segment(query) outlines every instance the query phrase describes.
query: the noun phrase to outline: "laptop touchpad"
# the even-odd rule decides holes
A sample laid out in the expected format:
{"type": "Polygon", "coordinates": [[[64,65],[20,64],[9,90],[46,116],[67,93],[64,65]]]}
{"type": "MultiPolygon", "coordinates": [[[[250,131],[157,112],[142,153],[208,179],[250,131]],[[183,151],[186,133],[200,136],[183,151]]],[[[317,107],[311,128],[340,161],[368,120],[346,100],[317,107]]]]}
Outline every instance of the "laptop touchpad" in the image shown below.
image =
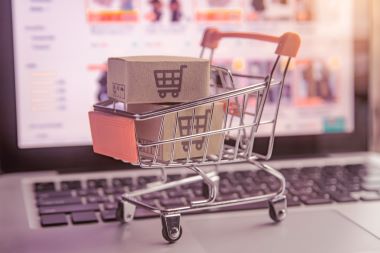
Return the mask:
{"type": "Polygon", "coordinates": [[[286,220],[279,224],[274,224],[270,219],[268,215],[262,214],[253,214],[249,212],[240,212],[222,215],[218,214],[185,217],[184,236],[188,233],[192,233],[194,237],[198,238],[201,245],[209,252],[300,252],[330,252],[361,253],[380,252],[380,240],[364,230],[344,217],[338,211],[327,210],[323,211],[291,211],[286,220]]]}

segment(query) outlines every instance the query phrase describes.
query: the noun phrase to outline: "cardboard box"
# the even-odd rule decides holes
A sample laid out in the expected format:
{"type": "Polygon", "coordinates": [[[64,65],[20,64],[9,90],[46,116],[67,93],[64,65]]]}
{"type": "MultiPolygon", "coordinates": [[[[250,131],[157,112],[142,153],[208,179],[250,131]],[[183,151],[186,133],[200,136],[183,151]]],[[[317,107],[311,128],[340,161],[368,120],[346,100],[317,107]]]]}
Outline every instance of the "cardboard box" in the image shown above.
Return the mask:
{"type": "Polygon", "coordinates": [[[93,145],[94,152],[100,154],[112,157],[116,159],[126,161],[132,163],[137,163],[138,159],[137,146],[135,132],[135,124],[134,120],[124,117],[96,111],[90,111],[89,116],[93,145]]]}
{"type": "Polygon", "coordinates": [[[189,57],[161,56],[134,56],[130,57],[108,58],[107,90],[108,96],[114,100],[130,104],[153,103],[188,102],[209,96],[210,68],[209,60],[189,57]]]}
{"type": "MultiPolygon", "coordinates": [[[[164,118],[162,133],[162,140],[166,140],[173,139],[175,131],[177,137],[191,135],[192,114],[193,110],[189,109],[178,113],[178,121],[176,124],[176,113],[169,114],[164,118]],[[176,126],[176,131],[173,130],[176,126]]],[[[160,133],[161,117],[143,121],[136,121],[136,129],[138,138],[141,143],[149,143],[157,141],[160,133]]],[[[190,143],[189,140],[185,140],[160,145],[157,154],[157,161],[170,161],[172,149],[174,148],[174,159],[183,159],[187,158],[190,143]]],[[[194,125],[193,133],[202,133],[206,131],[211,117],[211,104],[195,108],[194,125]]],[[[218,130],[223,127],[224,117],[224,104],[220,102],[215,103],[213,116],[211,121],[210,130],[218,130]]],[[[191,147],[190,158],[203,157],[206,145],[207,137],[193,138],[191,147]]],[[[223,134],[218,134],[209,136],[207,152],[208,155],[218,155],[220,151],[220,147],[223,140],[223,134]]],[[[137,112],[135,113],[153,111],[165,107],[164,105],[145,104],[143,105],[128,105],[128,111],[137,112]]],[[[140,154],[148,158],[153,158],[156,151],[156,147],[149,147],[139,150],[140,154]]]]}

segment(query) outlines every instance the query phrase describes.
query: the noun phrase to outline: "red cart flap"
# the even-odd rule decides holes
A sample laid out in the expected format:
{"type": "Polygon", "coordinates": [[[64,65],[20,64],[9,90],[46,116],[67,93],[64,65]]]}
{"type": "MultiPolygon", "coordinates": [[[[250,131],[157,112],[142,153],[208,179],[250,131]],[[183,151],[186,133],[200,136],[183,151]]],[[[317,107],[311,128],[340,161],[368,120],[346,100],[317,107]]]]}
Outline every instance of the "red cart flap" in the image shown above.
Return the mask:
{"type": "Polygon", "coordinates": [[[91,111],[89,114],[91,132],[93,143],[93,149],[95,153],[101,154],[132,163],[138,163],[138,158],[135,129],[135,124],[134,120],[124,117],[95,111],[91,111]]]}

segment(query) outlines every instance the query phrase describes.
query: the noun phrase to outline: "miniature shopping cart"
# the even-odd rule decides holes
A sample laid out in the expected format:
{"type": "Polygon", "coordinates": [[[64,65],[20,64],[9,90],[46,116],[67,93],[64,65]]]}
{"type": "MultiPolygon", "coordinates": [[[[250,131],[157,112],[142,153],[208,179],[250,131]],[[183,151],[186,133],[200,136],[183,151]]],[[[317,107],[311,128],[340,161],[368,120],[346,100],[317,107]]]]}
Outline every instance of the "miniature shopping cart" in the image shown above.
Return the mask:
{"type": "MultiPolygon", "coordinates": [[[[193,133],[197,134],[201,132],[205,132],[206,130],[206,126],[207,122],[209,119],[210,110],[206,110],[204,115],[200,115],[194,116],[194,126],[193,133]]],[[[178,118],[179,128],[180,132],[180,136],[187,136],[191,134],[192,124],[192,116],[183,116],[178,118]]],[[[195,139],[191,142],[196,145],[195,146],[197,150],[202,150],[205,138],[204,136],[199,139],[195,139]]],[[[189,149],[189,141],[184,141],[182,143],[183,149],[186,153],[189,149]]]]}
{"type": "Polygon", "coordinates": [[[181,65],[179,70],[155,70],[154,73],[155,81],[158,93],[161,98],[165,98],[167,94],[168,93],[172,93],[170,94],[174,97],[178,97],[179,94],[181,90],[183,72],[184,68],[187,68],[187,65],[181,65]]]}
{"type": "Polygon", "coordinates": [[[218,76],[219,83],[211,82],[211,87],[215,88],[215,95],[190,102],[182,103],[152,111],[141,113],[134,113],[120,107],[114,106],[116,102],[111,100],[99,103],[94,106],[94,110],[115,114],[139,121],[160,120],[160,128],[158,132],[157,139],[148,141],[140,139],[136,136],[138,155],[138,166],[145,168],[160,168],[164,176],[162,181],[149,184],[146,188],[123,194],[120,199],[117,211],[118,218],[124,222],[130,222],[133,218],[136,206],[148,209],[160,215],[162,224],[162,236],[169,242],[176,242],[182,236],[182,228],[180,224],[181,215],[208,209],[219,208],[265,201],[269,203],[269,215],[276,222],[283,220],[287,212],[287,203],[285,193],[285,179],[280,173],[263,162],[270,159],[273,148],[276,124],[285,77],[290,64],[291,58],[296,56],[300,45],[300,39],[298,35],[293,33],[286,33],[279,37],[253,33],[236,33],[230,32],[224,33],[214,29],[207,29],[202,40],[202,58],[205,48],[211,49],[210,56],[212,61],[213,52],[218,46],[218,42],[223,38],[243,38],[272,43],[276,45],[274,62],[270,72],[265,76],[233,74],[227,69],[222,67],[212,66],[211,71],[218,76]],[[262,169],[273,176],[280,184],[278,189],[269,193],[223,201],[216,201],[219,178],[217,171],[220,165],[240,162],[248,162],[258,169],[262,169]],[[204,189],[207,196],[203,199],[194,200],[188,205],[176,208],[165,208],[157,204],[149,204],[144,202],[141,197],[145,194],[193,183],[198,181],[203,182],[204,189]],[[166,182],[165,169],[171,167],[187,167],[197,175],[174,181],[166,182]],[[218,129],[213,129],[211,123],[216,113],[216,107],[218,103],[223,103],[223,123],[218,129]],[[255,140],[263,128],[269,136],[267,146],[264,151],[259,152],[255,140]],[[183,111],[192,112],[190,117],[186,118],[186,124],[182,126],[187,130],[178,135],[179,117],[183,111]],[[164,122],[169,117],[175,117],[170,137],[163,137],[164,122]],[[200,107],[209,109],[205,116],[208,120],[200,128],[196,112],[200,107]],[[187,142],[185,149],[187,153],[186,157],[176,158],[174,145],[187,142]],[[216,152],[209,152],[209,147],[214,136],[221,136],[222,140],[216,152]],[[169,160],[159,159],[159,155],[163,148],[168,145],[172,147],[169,160]],[[269,104],[268,94],[270,89],[277,89],[279,95],[276,99],[274,104],[269,104]],[[195,149],[199,148],[197,141],[202,140],[203,150],[196,156],[192,155],[192,144],[196,143],[195,149]],[[240,78],[247,80],[252,84],[240,88],[236,88],[240,78]],[[270,116],[263,114],[264,108],[270,106],[270,116]],[[276,72],[282,73],[277,81],[274,77],[276,72]],[[145,155],[148,149],[151,155],[145,155]]]}

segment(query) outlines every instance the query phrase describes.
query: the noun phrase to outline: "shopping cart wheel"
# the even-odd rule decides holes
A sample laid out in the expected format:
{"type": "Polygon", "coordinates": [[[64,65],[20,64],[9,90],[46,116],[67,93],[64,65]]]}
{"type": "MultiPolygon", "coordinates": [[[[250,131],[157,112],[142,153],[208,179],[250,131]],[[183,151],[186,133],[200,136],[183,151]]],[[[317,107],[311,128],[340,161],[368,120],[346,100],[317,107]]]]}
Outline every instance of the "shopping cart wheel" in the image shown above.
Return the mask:
{"type": "Polygon", "coordinates": [[[272,220],[276,222],[279,222],[285,219],[287,212],[287,203],[286,196],[279,196],[269,201],[269,214],[272,220]]]}
{"type": "Polygon", "coordinates": [[[172,92],[172,96],[174,97],[178,97],[179,93],[177,92],[172,92]]]}
{"type": "Polygon", "coordinates": [[[180,214],[163,214],[162,216],[161,214],[162,228],[162,235],[165,240],[170,243],[173,243],[180,239],[182,235],[182,228],[180,224],[180,214]]]}
{"type": "Polygon", "coordinates": [[[166,92],[159,92],[159,96],[162,98],[165,98],[166,96],[166,92]]]}

